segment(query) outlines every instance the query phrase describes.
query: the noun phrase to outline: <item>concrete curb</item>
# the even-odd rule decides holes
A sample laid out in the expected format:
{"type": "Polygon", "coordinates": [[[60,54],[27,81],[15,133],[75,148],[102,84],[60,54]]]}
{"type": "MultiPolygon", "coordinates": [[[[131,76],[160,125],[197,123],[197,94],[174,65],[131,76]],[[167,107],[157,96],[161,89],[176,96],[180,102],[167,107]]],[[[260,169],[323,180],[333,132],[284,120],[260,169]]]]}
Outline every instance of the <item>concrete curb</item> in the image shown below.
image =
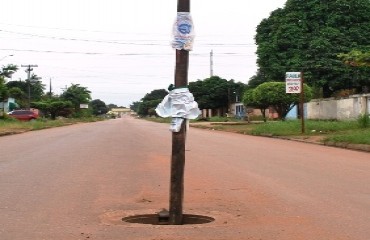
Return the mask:
{"type": "Polygon", "coordinates": [[[295,141],[300,142],[313,144],[326,146],[331,147],[341,148],[346,149],[360,151],[366,152],[370,152],[370,145],[362,144],[355,144],[336,142],[321,142],[311,141],[303,139],[300,139],[288,137],[284,137],[278,136],[280,137],[272,136],[262,136],[264,137],[268,137],[286,140],[295,141]]]}

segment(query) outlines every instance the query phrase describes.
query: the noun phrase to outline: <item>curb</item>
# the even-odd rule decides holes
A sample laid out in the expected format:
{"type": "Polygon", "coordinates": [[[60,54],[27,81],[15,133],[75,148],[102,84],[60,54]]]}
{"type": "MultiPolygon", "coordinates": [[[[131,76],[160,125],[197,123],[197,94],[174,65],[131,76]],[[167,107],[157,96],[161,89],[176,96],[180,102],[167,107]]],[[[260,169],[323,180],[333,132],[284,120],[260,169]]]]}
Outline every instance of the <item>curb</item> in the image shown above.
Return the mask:
{"type": "Polygon", "coordinates": [[[287,137],[286,137],[266,136],[266,135],[262,137],[268,137],[280,139],[285,140],[295,141],[300,142],[312,144],[320,145],[324,146],[340,148],[344,149],[360,151],[365,152],[370,152],[370,145],[362,144],[352,144],[348,143],[332,142],[321,142],[309,141],[302,139],[298,139],[287,137]]]}

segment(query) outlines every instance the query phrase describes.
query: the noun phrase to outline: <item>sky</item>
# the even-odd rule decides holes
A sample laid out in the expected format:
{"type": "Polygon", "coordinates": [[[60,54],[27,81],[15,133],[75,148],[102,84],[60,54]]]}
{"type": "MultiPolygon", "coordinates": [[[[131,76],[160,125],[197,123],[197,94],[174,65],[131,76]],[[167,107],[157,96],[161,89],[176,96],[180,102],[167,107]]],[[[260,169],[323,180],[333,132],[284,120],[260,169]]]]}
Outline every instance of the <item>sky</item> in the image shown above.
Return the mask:
{"type": "MultiPolygon", "coordinates": [[[[146,94],[156,89],[165,89],[174,82],[175,60],[175,50],[171,48],[172,34],[172,27],[176,18],[177,0],[16,0],[2,1],[0,17],[0,65],[15,64],[21,68],[12,76],[12,80],[27,79],[27,74],[21,65],[37,65],[32,72],[41,78],[48,90],[51,84],[53,93],[60,94],[64,89],[72,84],[79,84],[91,91],[92,99],[99,99],[107,103],[127,107],[135,101],[140,101],[146,94]]],[[[210,52],[213,51],[213,74],[228,80],[233,79],[237,82],[246,83],[257,72],[256,57],[256,47],[254,39],[257,25],[273,11],[284,6],[286,0],[260,0],[256,1],[234,0],[225,1],[217,0],[190,0],[192,17],[195,31],[194,45],[189,57],[189,82],[200,80],[210,77],[211,71],[211,63],[210,52]]]]}

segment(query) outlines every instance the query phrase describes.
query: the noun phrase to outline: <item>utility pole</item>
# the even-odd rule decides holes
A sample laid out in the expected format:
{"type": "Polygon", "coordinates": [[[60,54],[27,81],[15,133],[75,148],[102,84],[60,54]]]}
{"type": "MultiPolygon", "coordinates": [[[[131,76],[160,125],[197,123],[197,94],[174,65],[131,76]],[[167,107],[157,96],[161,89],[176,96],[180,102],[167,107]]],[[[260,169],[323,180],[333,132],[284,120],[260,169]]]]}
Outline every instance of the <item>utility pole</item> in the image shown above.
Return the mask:
{"type": "Polygon", "coordinates": [[[30,80],[31,76],[31,71],[34,69],[31,67],[38,67],[38,65],[21,65],[21,67],[24,67],[28,68],[24,71],[27,72],[28,89],[28,109],[30,109],[31,99],[31,81],[30,83],[31,79],[30,80]]]}
{"type": "Polygon", "coordinates": [[[52,95],[52,80],[50,77],[49,82],[49,96],[51,99],[52,95]]]}
{"type": "MultiPolygon", "coordinates": [[[[181,225],[183,222],[183,206],[184,184],[185,151],[186,127],[186,121],[183,121],[180,131],[172,133],[172,146],[171,169],[170,195],[169,218],[169,225],[181,225]]],[[[181,87],[187,87],[188,83],[188,74],[189,56],[189,52],[185,50],[176,50],[175,86],[176,88],[181,87]]],[[[177,5],[177,12],[190,12],[190,0],[178,0],[177,5]]]]}
{"type": "Polygon", "coordinates": [[[210,77],[214,76],[213,75],[213,50],[211,50],[210,55],[210,77]]]}

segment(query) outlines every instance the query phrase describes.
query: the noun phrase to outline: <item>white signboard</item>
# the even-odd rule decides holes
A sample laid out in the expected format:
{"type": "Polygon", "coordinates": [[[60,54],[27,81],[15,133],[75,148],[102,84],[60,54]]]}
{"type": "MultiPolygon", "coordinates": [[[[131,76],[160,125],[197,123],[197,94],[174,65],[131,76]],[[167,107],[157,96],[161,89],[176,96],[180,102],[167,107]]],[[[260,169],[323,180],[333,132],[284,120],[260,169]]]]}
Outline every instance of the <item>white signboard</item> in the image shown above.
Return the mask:
{"type": "Polygon", "coordinates": [[[286,72],[286,93],[301,93],[301,73],[299,72],[286,72]]]}
{"type": "Polygon", "coordinates": [[[80,108],[83,109],[88,109],[88,104],[80,104],[80,108]]]}

